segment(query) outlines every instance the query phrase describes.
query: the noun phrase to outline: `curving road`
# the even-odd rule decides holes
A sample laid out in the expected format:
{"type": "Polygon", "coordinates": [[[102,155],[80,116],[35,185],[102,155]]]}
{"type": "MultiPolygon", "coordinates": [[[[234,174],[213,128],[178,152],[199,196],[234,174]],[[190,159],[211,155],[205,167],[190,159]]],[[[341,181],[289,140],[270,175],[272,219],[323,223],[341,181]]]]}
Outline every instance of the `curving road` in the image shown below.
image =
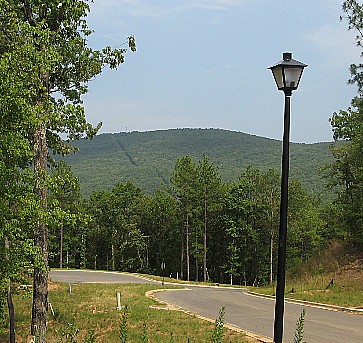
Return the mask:
{"type": "Polygon", "coordinates": [[[92,271],[78,270],[51,270],[49,276],[50,280],[54,282],[75,283],[116,283],[120,284],[139,283],[145,283],[149,284],[152,283],[159,284],[158,282],[154,281],[134,275],[115,272],[92,271]]]}
{"type": "MultiPolygon", "coordinates": [[[[246,290],[234,289],[195,287],[190,287],[184,292],[161,292],[156,294],[157,298],[195,313],[211,318],[216,318],[221,307],[225,305],[225,322],[239,327],[250,332],[256,333],[265,337],[273,337],[274,299],[254,296],[248,294],[246,290]]],[[[300,315],[302,308],[306,309],[304,341],[314,343],[363,343],[363,315],[334,311],[324,308],[320,308],[290,303],[285,303],[284,342],[288,343],[293,341],[296,326],[296,322],[300,315]]]]}
{"type": "MultiPolygon", "coordinates": [[[[274,299],[252,296],[243,289],[211,287],[201,287],[188,285],[185,291],[171,291],[159,292],[155,294],[158,299],[208,318],[215,319],[221,307],[225,306],[225,322],[239,327],[250,332],[266,337],[265,341],[270,343],[273,333],[274,299]]],[[[341,312],[298,304],[286,303],[285,308],[284,343],[293,342],[296,323],[304,306],[306,310],[305,329],[304,341],[312,343],[363,343],[363,315],[341,312]]],[[[108,283],[159,283],[128,274],[101,272],[73,271],[63,270],[50,271],[50,278],[54,281],[73,283],[91,282],[108,283]]]]}

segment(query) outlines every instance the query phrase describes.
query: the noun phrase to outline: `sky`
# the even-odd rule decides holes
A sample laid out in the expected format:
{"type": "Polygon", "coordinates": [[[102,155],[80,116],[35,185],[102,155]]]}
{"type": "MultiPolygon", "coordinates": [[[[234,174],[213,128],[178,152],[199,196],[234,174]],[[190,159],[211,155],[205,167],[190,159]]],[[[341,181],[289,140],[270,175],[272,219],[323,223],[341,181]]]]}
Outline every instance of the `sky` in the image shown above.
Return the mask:
{"type": "Polygon", "coordinates": [[[356,85],[348,85],[350,63],[361,63],[360,50],[355,43],[356,32],[347,30],[347,21],[340,21],[342,0],[308,0],[304,1],[284,0],[170,0],[166,1],[148,0],[94,0],[87,20],[89,27],[95,31],[88,43],[90,47],[100,49],[106,46],[126,47],[127,37],[132,35],[136,38],[137,52],[127,52],[124,63],[116,70],[106,70],[89,83],[89,93],[84,97],[87,119],[93,124],[104,122],[100,133],[113,132],[149,131],[179,128],[218,128],[281,140],[283,127],[284,93],[277,90],[271,71],[266,69],[282,59],[282,52],[292,52],[293,58],[308,65],[303,74],[299,88],[293,93],[291,101],[291,141],[305,143],[332,141],[332,132],[329,120],[334,112],[348,108],[352,99],[357,93],[356,85]]]}

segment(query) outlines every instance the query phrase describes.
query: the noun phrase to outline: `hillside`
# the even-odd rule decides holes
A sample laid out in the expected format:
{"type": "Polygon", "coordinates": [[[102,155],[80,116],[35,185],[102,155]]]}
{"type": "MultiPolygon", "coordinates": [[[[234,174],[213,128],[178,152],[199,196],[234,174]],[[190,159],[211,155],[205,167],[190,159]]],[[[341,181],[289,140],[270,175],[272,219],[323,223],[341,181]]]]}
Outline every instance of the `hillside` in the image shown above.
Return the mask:
{"type": "MultiPolygon", "coordinates": [[[[146,193],[151,193],[163,184],[168,181],[173,170],[176,159],[184,155],[189,155],[197,162],[205,153],[218,168],[224,181],[230,181],[238,179],[243,169],[250,165],[265,170],[273,167],[280,172],[282,143],[280,141],[255,136],[239,132],[228,131],[219,129],[174,129],[173,130],[142,132],[136,132],[98,135],[92,140],[81,140],[73,144],[80,150],[66,157],[65,161],[71,165],[75,175],[80,178],[83,195],[89,195],[93,190],[102,189],[109,189],[119,182],[132,181],[146,193]]],[[[292,143],[290,150],[290,171],[291,178],[299,178],[311,193],[321,192],[324,187],[318,169],[330,160],[329,143],[304,144],[292,143]]]]}

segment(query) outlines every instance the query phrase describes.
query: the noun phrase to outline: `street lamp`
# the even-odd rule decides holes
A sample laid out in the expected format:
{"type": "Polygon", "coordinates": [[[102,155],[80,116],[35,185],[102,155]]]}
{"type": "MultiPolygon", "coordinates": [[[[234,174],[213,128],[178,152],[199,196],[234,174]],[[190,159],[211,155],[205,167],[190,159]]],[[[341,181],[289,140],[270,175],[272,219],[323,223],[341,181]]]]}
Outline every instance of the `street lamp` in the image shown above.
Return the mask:
{"type": "Polygon", "coordinates": [[[283,60],[268,69],[271,69],[278,89],[284,91],[285,99],[284,122],[282,165],[281,191],[280,218],[278,249],[278,258],[277,279],[276,294],[275,311],[274,334],[274,343],[282,343],[283,331],[284,301],[285,285],[286,263],[286,247],[287,227],[288,205],[288,186],[289,164],[289,142],[290,120],[290,99],[293,90],[297,89],[304,69],[307,65],[292,59],[292,53],[283,53],[283,60]]]}

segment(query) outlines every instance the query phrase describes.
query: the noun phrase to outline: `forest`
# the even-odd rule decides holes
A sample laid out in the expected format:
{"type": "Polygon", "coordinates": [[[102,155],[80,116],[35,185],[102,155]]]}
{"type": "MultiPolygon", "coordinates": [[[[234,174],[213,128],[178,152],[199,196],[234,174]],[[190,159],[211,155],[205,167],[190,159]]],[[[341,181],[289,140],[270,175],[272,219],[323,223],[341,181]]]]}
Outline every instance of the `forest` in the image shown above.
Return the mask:
{"type": "MultiPolygon", "coordinates": [[[[242,171],[239,179],[229,183],[223,182],[217,168],[212,164],[207,156],[196,162],[190,156],[183,156],[177,159],[169,183],[151,195],[145,195],[131,182],[119,183],[110,190],[93,191],[87,199],[81,199],[78,180],[63,161],[53,171],[53,176],[59,180],[55,192],[50,195],[69,219],[62,217],[63,222],[50,228],[50,266],[61,267],[118,270],[170,276],[181,279],[245,285],[262,285],[275,280],[276,242],[279,220],[280,192],[280,174],[272,168],[264,172],[251,166],[242,171]]],[[[305,261],[318,249],[322,247],[327,237],[323,209],[315,197],[308,195],[299,181],[293,180],[290,185],[289,238],[289,267],[293,268],[305,261]]]]}
{"type": "MultiPolygon", "coordinates": [[[[32,300],[31,333],[37,342],[46,342],[48,299],[48,270],[53,267],[101,269],[154,274],[188,280],[256,286],[275,282],[276,274],[276,250],[280,196],[280,142],[234,133],[228,134],[239,142],[202,138],[206,133],[224,137],[223,130],[182,130],[176,133],[196,134],[203,144],[194,139],[195,145],[181,145],[179,140],[169,141],[180,148],[176,156],[164,145],[164,150],[148,144],[155,133],[146,133],[141,138],[146,140],[133,145],[132,138],[141,136],[133,133],[96,136],[100,126],[94,127],[87,122],[81,99],[88,89],[87,83],[108,67],[114,69],[124,62],[126,52],[136,50],[134,37],[127,37],[124,48],[94,50],[87,46],[87,37],[93,33],[87,26],[88,2],[79,0],[55,1],[24,1],[0,0],[0,192],[1,220],[0,235],[0,315],[8,310],[10,342],[15,342],[15,322],[13,296],[23,284],[31,284],[32,300]],[[110,167],[109,160],[101,160],[100,152],[94,149],[87,158],[95,165],[104,164],[108,180],[91,170],[88,177],[80,167],[87,163],[61,157],[77,151],[75,141],[86,137],[118,147],[116,151],[108,148],[109,157],[115,160],[122,155],[132,167],[144,165],[142,159],[151,162],[141,173],[146,182],[133,182],[132,175],[137,168],[129,169],[127,176],[118,174],[116,165],[110,167]],[[210,147],[196,153],[195,147],[210,143],[210,147]],[[153,173],[157,175],[151,182],[145,180],[153,173]],[[264,163],[251,159],[252,155],[264,163]],[[91,176],[92,182],[86,185],[91,176]]],[[[327,150],[329,144],[305,146],[292,144],[292,175],[289,190],[288,247],[288,271],[296,273],[301,265],[333,240],[344,242],[361,251],[363,247],[363,100],[363,64],[352,64],[350,83],[357,85],[358,92],[348,109],[334,113],[331,120],[334,141],[327,150]],[[321,195],[327,187],[330,196],[321,195]],[[309,157],[303,156],[303,150],[307,150],[309,157]]],[[[348,26],[357,33],[357,46],[361,48],[363,37],[363,6],[356,0],[343,1],[343,9],[348,26]]],[[[81,140],[79,144],[80,154],[89,140],[81,140]]]]}
{"type": "MultiPolygon", "coordinates": [[[[218,129],[185,129],[164,130],[145,132],[125,132],[110,134],[101,134],[96,136],[91,140],[82,139],[72,144],[79,150],[75,153],[63,157],[64,161],[71,166],[75,176],[79,177],[82,195],[89,196],[93,190],[110,189],[120,182],[131,181],[145,193],[150,194],[161,188],[162,184],[168,183],[176,161],[179,157],[188,155],[198,162],[205,154],[217,168],[223,181],[228,182],[236,180],[241,176],[242,171],[251,165],[264,171],[271,169],[281,170],[281,163],[282,146],[281,141],[251,135],[241,132],[236,132],[218,129]]],[[[329,148],[330,142],[312,144],[291,143],[291,178],[300,180],[306,189],[312,194],[327,193],[327,185],[320,172],[322,166],[332,162],[332,154],[329,148]]]]}

